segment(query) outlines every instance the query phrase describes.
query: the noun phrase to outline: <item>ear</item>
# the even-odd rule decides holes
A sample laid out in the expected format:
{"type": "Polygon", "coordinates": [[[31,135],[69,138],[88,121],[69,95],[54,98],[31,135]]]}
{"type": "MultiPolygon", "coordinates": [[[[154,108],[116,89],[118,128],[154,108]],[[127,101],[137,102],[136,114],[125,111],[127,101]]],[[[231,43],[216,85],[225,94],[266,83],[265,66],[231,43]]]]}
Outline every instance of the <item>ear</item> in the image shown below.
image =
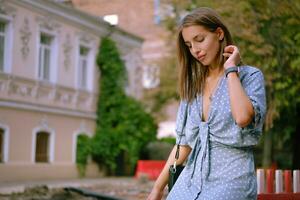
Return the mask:
{"type": "Polygon", "coordinates": [[[218,27],[215,32],[216,32],[217,35],[220,41],[222,41],[224,38],[224,30],[223,32],[222,28],[218,27]]]}

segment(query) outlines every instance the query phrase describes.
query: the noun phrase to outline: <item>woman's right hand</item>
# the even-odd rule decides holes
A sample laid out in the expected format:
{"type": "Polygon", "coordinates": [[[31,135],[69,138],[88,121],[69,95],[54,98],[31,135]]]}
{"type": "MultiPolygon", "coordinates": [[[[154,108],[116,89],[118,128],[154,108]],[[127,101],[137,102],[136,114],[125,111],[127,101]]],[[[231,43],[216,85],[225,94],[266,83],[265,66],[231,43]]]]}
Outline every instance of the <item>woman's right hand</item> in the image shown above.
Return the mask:
{"type": "Polygon", "coordinates": [[[164,192],[155,188],[153,188],[147,199],[148,200],[161,200],[163,196],[164,192]]]}

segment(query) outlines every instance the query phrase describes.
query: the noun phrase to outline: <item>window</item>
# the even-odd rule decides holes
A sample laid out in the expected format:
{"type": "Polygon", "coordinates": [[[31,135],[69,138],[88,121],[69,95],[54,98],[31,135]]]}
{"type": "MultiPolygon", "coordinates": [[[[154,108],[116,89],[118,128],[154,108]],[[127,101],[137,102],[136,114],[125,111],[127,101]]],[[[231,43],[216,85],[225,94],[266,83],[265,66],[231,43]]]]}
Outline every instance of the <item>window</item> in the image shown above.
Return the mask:
{"type": "Polygon", "coordinates": [[[5,55],[4,57],[5,50],[4,52],[5,48],[5,31],[6,27],[5,29],[6,24],[5,23],[0,21],[0,71],[3,72],[4,70],[4,61],[5,55]]]}
{"type": "Polygon", "coordinates": [[[36,137],[36,141],[35,158],[35,162],[49,162],[49,136],[50,134],[46,132],[38,132],[36,137]]]}
{"type": "Polygon", "coordinates": [[[154,20],[155,24],[160,24],[161,20],[160,15],[160,0],[154,0],[154,20]]]}
{"type": "Polygon", "coordinates": [[[159,85],[160,81],[159,76],[159,66],[155,64],[151,64],[143,67],[143,84],[144,88],[149,89],[155,88],[159,85]]]}
{"type": "Polygon", "coordinates": [[[43,80],[50,81],[50,70],[52,47],[52,43],[53,37],[42,33],[40,36],[39,56],[38,75],[39,79],[43,80]]]}
{"type": "Polygon", "coordinates": [[[89,52],[89,48],[82,46],[80,46],[79,53],[78,70],[78,87],[81,89],[87,89],[88,87],[87,81],[88,79],[88,62],[89,52]]]}
{"type": "Polygon", "coordinates": [[[2,129],[0,129],[0,163],[3,163],[4,161],[4,130],[2,129]]]}

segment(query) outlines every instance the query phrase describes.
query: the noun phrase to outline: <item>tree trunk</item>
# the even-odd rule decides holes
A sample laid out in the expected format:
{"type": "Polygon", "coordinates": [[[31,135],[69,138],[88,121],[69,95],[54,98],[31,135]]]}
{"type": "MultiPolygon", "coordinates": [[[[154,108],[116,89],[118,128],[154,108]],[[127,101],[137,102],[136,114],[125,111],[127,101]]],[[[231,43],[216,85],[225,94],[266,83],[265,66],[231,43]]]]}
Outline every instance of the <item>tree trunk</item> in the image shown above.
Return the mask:
{"type": "Polygon", "coordinates": [[[272,133],[269,131],[264,134],[264,140],[263,153],[262,164],[264,168],[267,168],[271,166],[272,162],[272,133]]]}

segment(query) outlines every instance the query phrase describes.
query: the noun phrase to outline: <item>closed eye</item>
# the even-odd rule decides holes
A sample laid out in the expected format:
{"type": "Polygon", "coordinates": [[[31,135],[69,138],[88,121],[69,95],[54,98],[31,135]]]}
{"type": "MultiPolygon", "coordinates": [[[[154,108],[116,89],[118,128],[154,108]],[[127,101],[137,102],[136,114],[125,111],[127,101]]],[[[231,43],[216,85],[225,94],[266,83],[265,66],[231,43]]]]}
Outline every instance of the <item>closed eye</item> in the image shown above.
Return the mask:
{"type": "Polygon", "coordinates": [[[195,39],[196,42],[200,42],[204,41],[204,37],[201,36],[197,36],[195,39]]]}
{"type": "Polygon", "coordinates": [[[184,44],[190,49],[192,48],[192,45],[188,42],[184,44]]]}

